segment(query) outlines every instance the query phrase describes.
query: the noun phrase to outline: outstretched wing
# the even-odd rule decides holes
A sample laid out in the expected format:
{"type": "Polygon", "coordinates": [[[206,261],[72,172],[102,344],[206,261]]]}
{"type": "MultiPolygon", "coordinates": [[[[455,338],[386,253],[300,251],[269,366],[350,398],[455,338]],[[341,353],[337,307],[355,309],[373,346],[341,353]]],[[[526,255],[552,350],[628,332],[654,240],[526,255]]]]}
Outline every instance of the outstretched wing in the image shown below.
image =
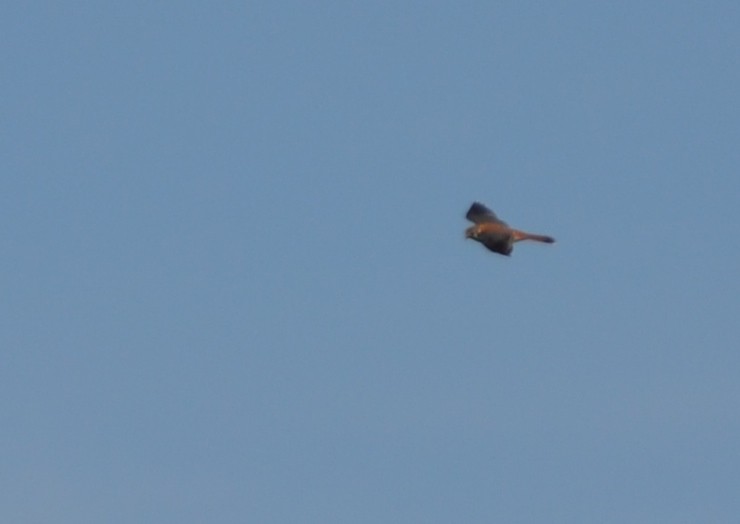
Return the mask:
{"type": "Polygon", "coordinates": [[[481,239],[481,243],[489,250],[503,255],[509,256],[513,250],[513,244],[510,237],[499,236],[488,236],[481,239]]]}
{"type": "Polygon", "coordinates": [[[495,213],[479,202],[474,202],[469,209],[465,217],[470,221],[476,224],[491,223],[506,225],[507,224],[498,218],[495,213]]]}

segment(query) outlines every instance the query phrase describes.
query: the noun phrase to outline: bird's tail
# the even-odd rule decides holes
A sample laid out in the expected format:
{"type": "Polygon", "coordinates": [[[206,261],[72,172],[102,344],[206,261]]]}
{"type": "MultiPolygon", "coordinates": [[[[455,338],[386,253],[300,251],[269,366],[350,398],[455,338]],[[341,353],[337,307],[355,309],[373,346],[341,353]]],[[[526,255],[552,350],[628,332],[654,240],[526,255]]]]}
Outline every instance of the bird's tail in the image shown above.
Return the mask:
{"type": "Polygon", "coordinates": [[[536,241],[546,243],[555,243],[555,238],[545,235],[534,234],[516,230],[514,232],[514,241],[529,240],[536,241]]]}

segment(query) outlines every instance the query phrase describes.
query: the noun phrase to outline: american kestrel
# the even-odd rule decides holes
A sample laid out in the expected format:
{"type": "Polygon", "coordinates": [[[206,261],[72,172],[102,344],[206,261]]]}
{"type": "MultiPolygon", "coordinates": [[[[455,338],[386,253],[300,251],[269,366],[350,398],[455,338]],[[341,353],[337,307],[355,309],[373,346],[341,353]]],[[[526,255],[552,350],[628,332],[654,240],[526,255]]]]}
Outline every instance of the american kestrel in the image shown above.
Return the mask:
{"type": "Polygon", "coordinates": [[[473,202],[465,217],[475,224],[466,229],[465,236],[482,243],[488,250],[508,256],[512,253],[514,243],[523,240],[530,240],[547,243],[554,243],[555,239],[549,236],[529,233],[511,228],[503,221],[498,218],[494,212],[478,202],[473,202]]]}

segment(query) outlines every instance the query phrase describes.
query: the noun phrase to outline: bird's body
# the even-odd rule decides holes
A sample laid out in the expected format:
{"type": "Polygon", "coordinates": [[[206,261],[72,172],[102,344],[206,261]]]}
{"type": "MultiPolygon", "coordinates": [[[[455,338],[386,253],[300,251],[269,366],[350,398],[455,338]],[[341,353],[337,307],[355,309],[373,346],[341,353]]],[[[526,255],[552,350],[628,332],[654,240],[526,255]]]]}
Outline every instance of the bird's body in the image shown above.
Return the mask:
{"type": "Polygon", "coordinates": [[[509,256],[513,250],[513,243],[523,240],[529,240],[547,243],[555,243],[554,239],[549,236],[529,233],[512,228],[496,216],[494,212],[478,202],[473,202],[465,217],[475,224],[465,230],[466,238],[471,238],[481,243],[489,250],[504,255],[509,256]]]}

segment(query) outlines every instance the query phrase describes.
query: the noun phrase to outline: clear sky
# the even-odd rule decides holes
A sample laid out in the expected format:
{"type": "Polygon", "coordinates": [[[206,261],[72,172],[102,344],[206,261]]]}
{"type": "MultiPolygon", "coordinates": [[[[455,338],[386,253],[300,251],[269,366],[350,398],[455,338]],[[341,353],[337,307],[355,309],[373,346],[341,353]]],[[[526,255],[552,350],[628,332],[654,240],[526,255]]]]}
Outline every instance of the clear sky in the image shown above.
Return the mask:
{"type": "Polygon", "coordinates": [[[2,240],[0,340],[0,521],[11,523],[579,523],[735,523],[740,509],[740,3],[736,1],[517,2],[463,1],[5,2],[0,9],[0,236],[2,240]],[[465,212],[473,200],[482,200],[512,225],[558,238],[555,245],[519,244],[509,259],[463,238],[465,212]]]}

